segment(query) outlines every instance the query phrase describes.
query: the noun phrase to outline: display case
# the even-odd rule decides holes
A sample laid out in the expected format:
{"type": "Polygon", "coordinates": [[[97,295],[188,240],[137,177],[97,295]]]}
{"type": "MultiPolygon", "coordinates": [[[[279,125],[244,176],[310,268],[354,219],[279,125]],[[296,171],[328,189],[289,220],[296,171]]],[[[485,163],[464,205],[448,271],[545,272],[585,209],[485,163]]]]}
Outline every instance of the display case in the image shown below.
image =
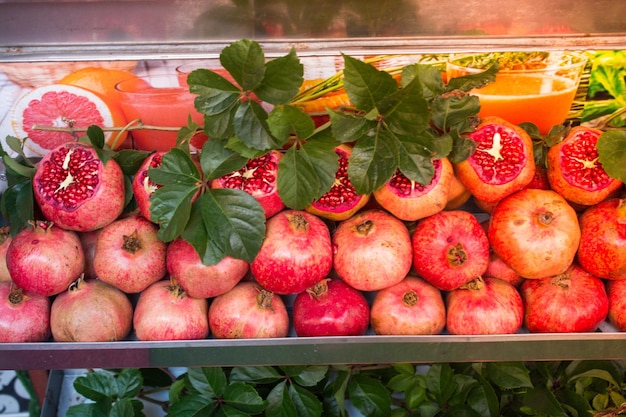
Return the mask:
{"type": "MultiPolygon", "coordinates": [[[[592,2],[581,0],[534,0],[525,2],[404,0],[400,1],[326,0],[319,1],[261,0],[242,2],[223,0],[126,0],[56,1],[0,0],[0,72],[4,71],[6,80],[0,79],[0,119],[6,127],[9,109],[23,87],[18,87],[10,78],[33,69],[33,77],[50,75],[37,70],[48,66],[54,69],[70,63],[129,63],[138,73],[183,61],[218,56],[220,51],[234,40],[247,38],[259,41],[268,56],[284,54],[294,47],[300,57],[321,58],[337,57],[342,53],[358,55],[379,54],[441,54],[470,51],[599,50],[626,49],[626,3],[606,0],[592,2]]],[[[626,335],[605,323],[594,333],[532,334],[527,332],[497,336],[377,336],[305,338],[296,336],[276,339],[222,340],[143,342],[134,340],[106,343],[0,343],[0,369],[46,369],[193,366],[219,366],[285,364],[380,363],[403,362],[421,363],[444,362],[626,358],[626,335]]]]}

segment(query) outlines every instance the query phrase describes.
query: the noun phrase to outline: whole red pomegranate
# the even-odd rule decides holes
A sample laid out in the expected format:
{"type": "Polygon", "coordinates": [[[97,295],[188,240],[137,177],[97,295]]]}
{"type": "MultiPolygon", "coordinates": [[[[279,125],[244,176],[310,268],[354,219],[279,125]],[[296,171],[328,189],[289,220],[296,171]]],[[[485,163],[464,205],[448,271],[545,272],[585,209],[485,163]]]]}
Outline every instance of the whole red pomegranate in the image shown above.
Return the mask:
{"type": "Polygon", "coordinates": [[[189,297],[180,285],[172,281],[163,279],[152,284],[139,294],[133,317],[133,326],[138,340],[145,341],[190,340],[204,339],[209,335],[208,314],[208,299],[189,297]]]}
{"type": "Polygon", "coordinates": [[[488,202],[495,202],[525,187],[533,180],[535,173],[532,139],[523,129],[498,117],[484,117],[476,129],[468,137],[477,143],[476,151],[466,160],[455,165],[455,171],[459,179],[476,198],[488,202]]]}
{"type": "Polygon", "coordinates": [[[410,270],[412,261],[412,253],[411,240],[408,229],[402,221],[382,210],[372,209],[360,212],[338,225],[332,236],[333,249],[334,253],[333,265],[337,275],[353,288],[362,291],[376,291],[397,284],[405,278],[410,270]]]}
{"type": "Polygon", "coordinates": [[[608,282],[606,286],[607,294],[609,302],[608,320],[612,324],[620,331],[622,332],[626,331],[626,280],[614,280],[608,282]]]}
{"type": "Polygon", "coordinates": [[[152,181],[151,180],[148,174],[149,168],[158,168],[162,163],[163,155],[167,152],[163,151],[159,151],[148,155],[133,178],[132,187],[133,193],[140,213],[148,220],[153,221],[150,210],[150,198],[155,191],[161,187],[152,181]]]}
{"type": "Polygon", "coordinates": [[[249,269],[249,264],[245,261],[227,256],[215,265],[205,265],[197,252],[191,244],[180,238],[171,242],[167,247],[166,258],[167,269],[171,277],[175,279],[183,288],[188,295],[195,298],[211,298],[229,291],[245,276],[249,269]]]}
{"type": "Polygon", "coordinates": [[[11,281],[11,277],[6,263],[6,253],[10,244],[12,240],[9,225],[4,227],[0,227],[0,282],[11,281]]]}
{"type": "Polygon", "coordinates": [[[260,287],[257,283],[246,281],[238,284],[231,290],[213,299],[209,311],[209,326],[214,337],[222,339],[277,338],[287,336],[289,329],[289,316],[285,305],[280,296],[260,287]]]}
{"type": "MultiPolygon", "coordinates": [[[[483,275],[484,276],[496,278],[506,281],[517,287],[521,285],[524,280],[525,279],[521,276],[501,259],[493,250],[490,250],[489,264],[483,275]]],[[[481,222],[484,231],[488,234],[489,225],[489,221],[488,219],[481,222]]]]}
{"type": "Polygon", "coordinates": [[[440,290],[449,291],[457,288],[483,274],[488,266],[490,248],[487,236],[478,219],[471,213],[459,210],[441,212],[423,219],[418,222],[412,237],[413,259],[413,265],[417,274],[440,290]]]}
{"type": "Polygon", "coordinates": [[[564,273],[553,276],[535,280],[526,280],[521,287],[521,293],[524,301],[525,317],[525,324],[529,331],[541,333],[552,332],[593,332],[607,318],[609,303],[608,298],[603,281],[587,272],[576,264],[572,264],[564,273]]]}
{"type": "Polygon", "coordinates": [[[488,234],[492,249],[503,261],[524,278],[542,278],[564,273],[574,260],[579,243],[581,233],[576,212],[563,197],[552,190],[524,189],[509,196],[500,201],[492,213],[488,234]]]}
{"type": "Polygon", "coordinates": [[[282,158],[282,153],[276,150],[273,150],[262,156],[256,158],[250,159],[244,167],[234,172],[214,180],[211,183],[211,188],[226,188],[239,189],[245,191],[253,196],[260,204],[264,210],[266,218],[270,218],[285,208],[284,204],[280,198],[276,185],[279,163],[282,158]]]}
{"type": "Polygon", "coordinates": [[[597,277],[615,280],[626,279],[626,199],[609,199],[588,208],[579,218],[581,237],[577,255],[579,264],[586,270],[597,277]]]}
{"type": "Polygon", "coordinates": [[[6,254],[8,269],[14,283],[27,292],[47,296],[56,295],[66,290],[70,284],[82,274],[85,263],[84,254],[80,240],[76,232],[60,228],[47,221],[32,221],[12,239],[6,254]]]}
{"type": "Polygon", "coordinates": [[[471,199],[472,194],[458,178],[454,173],[451,181],[448,196],[447,202],[444,210],[455,210],[461,207],[471,199]]]}
{"type": "Polygon", "coordinates": [[[408,276],[399,283],[376,292],[371,306],[370,321],[372,327],[376,334],[381,335],[433,335],[440,334],[446,326],[446,310],[441,291],[426,281],[418,277],[408,276]]]}
{"type": "Polygon", "coordinates": [[[453,176],[452,166],[447,158],[433,160],[434,174],[429,184],[420,184],[410,180],[398,170],[383,186],[374,192],[374,196],[379,205],[401,220],[414,221],[436,213],[444,209],[448,203],[449,192],[453,176]]]}
{"type": "Polygon", "coordinates": [[[333,279],[324,279],[296,296],[293,306],[293,320],[295,333],[301,337],[326,336],[356,336],[365,334],[369,326],[370,312],[370,307],[364,295],[341,280],[333,279]]]}
{"type": "Polygon", "coordinates": [[[94,258],[94,270],[99,279],[112,285],[126,293],[137,293],[163,278],[167,272],[166,265],[166,254],[167,244],[158,238],[158,226],[141,216],[137,215],[119,219],[104,227],[100,232],[97,239],[94,258]]]}
{"type": "Polygon", "coordinates": [[[54,340],[58,342],[110,342],[124,339],[131,332],[133,313],[133,307],[126,294],[114,287],[102,281],[95,279],[85,280],[80,278],[71,285],[68,290],[58,295],[52,303],[50,317],[51,332],[54,340]]]}
{"type": "Polygon", "coordinates": [[[293,210],[285,210],[270,218],[266,225],[266,235],[260,250],[250,266],[251,272],[259,284],[269,291],[279,294],[295,294],[303,291],[328,275],[332,267],[332,250],[330,234],[328,227],[321,219],[305,211],[293,210]]]}
{"type": "Polygon", "coordinates": [[[0,343],[13,343],[42,342],[47,340],[50,336],[50,297],[27,292],[10,282],[0,282],[0,343]]]}
{"type": "Polygon", "coordinates": [[[86,144],[75,142],[67,142],[52,150],[40,161],[33,179],[34,196],[44,216],[61,228],[77,231],[85,231],[98,229],[114,221],[122,212],[125,205],[125,181],[121,168],[114,159],[109,159],[106,163],[100,160],[94,148],[86,144]]]}
{"type": "Polygon", "coordinates": [[[522,299],[517,289],[509,283],[496,278],[488,277],[477,277],[463,286],[448,293],[446,298],[447,316],[447,328],[450,334],[463,335],[478,334],[512,334],[518,332],[522,327],[524,316],[524,308],[522,299]]]}
{"type": "Polygon", "coordinates": [[[85,232],[78,232],[79,237],[81,242],[85,259],[84,274],[84,279],[93,279],[98,278],[94,268],[95,249],[96,247],[97,239],[101,229],[96,229],[96,230],[85,232]]]}
{"type": "Polygon", "coordinates": [[[576,126],[570,130],[565,138],[556,145],[550,148],[548,152],[548,168],[547,175],[551,188],[570,202],[586,206],[596,204],[612,195],[623,185],[619,180],[609,177],[599,160],[597,148],[597,141],[602,132],[590,127],[576,126]]]}
{"type": "Polygon", "coordinates": [[[357,193],[348,176],[348,168],[349,158],[353,149],[347,145],[343,144],[338,147],[335,150],[339,158],[339,166],[335,175],[335,179],[334,183],[329,191],[306,207],[305,210],[311,213],[321,217],[336,221],[346,220],[359,210],[366,205],[370,198],[369,194],[362,195],[357,193]]]}

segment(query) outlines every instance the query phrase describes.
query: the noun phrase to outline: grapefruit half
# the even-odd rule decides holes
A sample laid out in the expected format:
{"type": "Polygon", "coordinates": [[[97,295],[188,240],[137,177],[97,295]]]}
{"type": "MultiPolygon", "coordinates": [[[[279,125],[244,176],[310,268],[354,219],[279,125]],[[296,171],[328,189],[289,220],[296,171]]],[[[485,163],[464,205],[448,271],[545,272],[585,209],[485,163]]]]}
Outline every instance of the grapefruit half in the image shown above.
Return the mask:
{"type": "MultiPolygon", "coordinates": [[[[17,137],[25,140],[25,147],[35,155],[42,156],[52,149],[64,143],[76,140],[85,133],[84,130],[91,125],[95,125],[105,128],[125,126],[125,117],[119,108],[110,104],[97,94],[83,88],[69,85],[53,84],[36,88],[23,95],[17,102],[13,110],[11,122],[14,131],[17,137]],[[78,130],[73,133],[36,129],[37,126],[57,128],[74,128],[78,130]]],[[[117,136],[117,132],[105,132],[105,140],[110,146],[117,136]]]]}

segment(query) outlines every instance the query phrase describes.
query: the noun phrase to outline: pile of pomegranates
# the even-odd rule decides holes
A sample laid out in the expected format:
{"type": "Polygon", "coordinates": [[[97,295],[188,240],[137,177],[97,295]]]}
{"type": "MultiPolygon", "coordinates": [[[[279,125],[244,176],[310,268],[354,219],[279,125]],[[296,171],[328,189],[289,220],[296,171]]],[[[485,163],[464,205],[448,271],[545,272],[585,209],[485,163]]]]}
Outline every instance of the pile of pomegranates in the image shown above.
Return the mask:
{"type": "Polygon", "coordinates": [[[0,342],[154,340],[225,338],[463,334],[509,334],[521,332],[592,332],[607,320],[620,332],[626,329],[626,199],[622,199],[623,185],[606,174],[597,159],[597,130],[581,127],[571,130],[559,145],[550,149],[547,168],[534,165],[532,142],[524,131],[500,119],[487,117],[469,137],[477,143],[476,151],[465,162],[436,161],[437,173],[430,184],[415,184],[398,173],[373,196],[354,197],[343,163],[333,193],[304,210],[286,209],[278,199],[275,182],[280,153],[257,158],[243,169],[212,183],[216,187],[238,187],[258,198],[267,216],[265,238],[252,263],[226,256],[218,265],[204,265],[194,247],[182,238],[166,243],[158,238],[158,225],[150,219],[150,196],[158,187],[148,176],[149,167],[159,166],[162,153],[152,155],[135,175],[134,192],[138,207],[134,212],[122,214],[128,187],[114,159],[100,160],[95,150],[81,143],[67,143],[50,152],[38,165],[34,181],[34,197],[43,216],[10,238],[5,232],[1,244],[0,286],[0,342]],[[546,181],[535,181],[544,169],[546,181]]]}

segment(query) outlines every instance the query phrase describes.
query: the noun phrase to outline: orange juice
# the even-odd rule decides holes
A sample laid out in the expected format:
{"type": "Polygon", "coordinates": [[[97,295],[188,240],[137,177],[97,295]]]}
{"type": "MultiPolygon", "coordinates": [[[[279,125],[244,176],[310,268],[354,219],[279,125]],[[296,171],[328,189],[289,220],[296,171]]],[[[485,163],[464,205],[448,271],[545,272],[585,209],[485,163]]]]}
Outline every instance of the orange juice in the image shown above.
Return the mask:
{"type": "Polygon", "coordinates": [[[524,122],[532,122],[537,126],[542,134],[547,134],[553,126],[563,123],[567,117],[576,92],[575,82],[567,78],[538,75],[511,75],[503,73],[497,75],[495,82],[472,92],[479,97],[481,106],[479,116],[498,116],[512,123],[517,124],[524,122]]]}

